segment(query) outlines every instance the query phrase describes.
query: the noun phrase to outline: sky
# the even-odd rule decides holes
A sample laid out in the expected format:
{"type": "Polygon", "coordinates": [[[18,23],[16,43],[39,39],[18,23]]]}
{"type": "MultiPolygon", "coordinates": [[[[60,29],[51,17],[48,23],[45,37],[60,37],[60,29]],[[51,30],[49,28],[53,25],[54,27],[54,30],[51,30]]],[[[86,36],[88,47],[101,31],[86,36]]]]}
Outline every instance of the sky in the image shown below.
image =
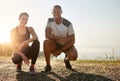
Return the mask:
{"type": "Polygon", "coordinates": [[[115,55],[116,53],[119,57],[120,51],[120,0],[0,0],[0,43],[6,42],[10,42],[10,30],[17,26],[19,23],[18,18],[20,13],[22,12],[26,12],[30,15],[29,20],[27,26],[32,26],[36,32],[39,38],[41,45],[40,44],[41,49],[40,49],[42,52],[43,48],[43,42],[45,38],[45,36],[44,31],[47,23],[47,19],[50,17],[53,17],[51,13],[52,11],[53,6],[57,4],[60,5],[61,5],[63,12],[62,17],[63,17],[69,20],[73,25],[75,33],[76,41],[75,45],[78,50],[79,56],[81,58],[88,58],[98,57],[101,55],[104,57],[105,54],[108,54],[112,52],[112,47],[115,51],[115,55]]]}

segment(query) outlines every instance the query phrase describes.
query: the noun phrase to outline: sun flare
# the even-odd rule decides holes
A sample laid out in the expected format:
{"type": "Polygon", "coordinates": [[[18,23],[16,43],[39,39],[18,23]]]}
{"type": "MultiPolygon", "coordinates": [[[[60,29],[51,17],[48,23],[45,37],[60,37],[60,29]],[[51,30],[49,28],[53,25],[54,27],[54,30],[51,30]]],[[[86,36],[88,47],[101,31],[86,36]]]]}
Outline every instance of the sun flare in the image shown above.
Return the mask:
{"type": "Polygon", "coordinates": [[[8,31],[0,31],[0,35],[1,39],[0,38],[0,43],[6,43],[10,42],[10,32],[8,31]]]}

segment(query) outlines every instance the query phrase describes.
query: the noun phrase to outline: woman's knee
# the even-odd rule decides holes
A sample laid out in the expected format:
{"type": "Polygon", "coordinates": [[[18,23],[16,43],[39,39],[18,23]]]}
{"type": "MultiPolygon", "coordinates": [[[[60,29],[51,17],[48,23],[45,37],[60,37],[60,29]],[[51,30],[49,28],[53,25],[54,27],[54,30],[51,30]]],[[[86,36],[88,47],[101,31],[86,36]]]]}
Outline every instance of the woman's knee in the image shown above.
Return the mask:
{"type": "Polygon", "coordinates": [[[40,42],[38,40],[34,40],[33,43],[33,45],[38,46],[36,47],[40,46],[40,42]]]}
{"type": "Polygon", "coordinates": [[[40,42],[38,40],[34,40],[30,48],[32,50],[39,50],[40,48],[40,42]]]}
{"type": "Polygon", "coordinates": [[[17,64],[22,62],[22,57],[20,55],[16,54],[14,54],[12,58],[12,62],[15,64],[17,64]]]}
{"type": "Polygon", "coordinates": [[[30,54],[34,54],[38,55],[38,54],[40,50],[40,42],[38,40],[34,40],[31,47],[30,46],[29,52],[30,54]]]}

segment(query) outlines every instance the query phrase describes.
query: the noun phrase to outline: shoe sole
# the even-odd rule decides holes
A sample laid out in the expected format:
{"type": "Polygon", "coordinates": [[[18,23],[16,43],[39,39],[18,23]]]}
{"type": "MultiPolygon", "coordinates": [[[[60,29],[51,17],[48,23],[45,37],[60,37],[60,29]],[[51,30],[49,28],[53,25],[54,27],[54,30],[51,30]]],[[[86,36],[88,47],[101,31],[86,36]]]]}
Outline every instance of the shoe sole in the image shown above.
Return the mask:
{"type": "Polygon", "coordinates": [[[51,72],[51,70],[46,72],[45,71],[41,71],[42,74],[47,74],[51,72]]]}
{"type": "Polygon", "coordinates": [[[22,72],[22,70],[16,70],[16,72],[22,72]]]}
{"type": "Polygon", "coordinates": [[[29,75],[35,75],[35,72],[29,72],[29,75]]]}

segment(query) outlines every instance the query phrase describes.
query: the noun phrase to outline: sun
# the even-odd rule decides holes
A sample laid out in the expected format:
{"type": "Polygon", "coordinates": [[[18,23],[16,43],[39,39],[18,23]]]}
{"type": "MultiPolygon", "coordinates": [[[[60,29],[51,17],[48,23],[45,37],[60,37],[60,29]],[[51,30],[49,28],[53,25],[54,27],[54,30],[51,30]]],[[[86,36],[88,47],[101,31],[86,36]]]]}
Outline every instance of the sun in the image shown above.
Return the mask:
{"type": "Polygon", "coordinates": [[[0,30],[0,43],[9,43],[10,41],[10,31],[9,31],[5,30],[7,31],[3,30],[5,31],[0,30]]]}

